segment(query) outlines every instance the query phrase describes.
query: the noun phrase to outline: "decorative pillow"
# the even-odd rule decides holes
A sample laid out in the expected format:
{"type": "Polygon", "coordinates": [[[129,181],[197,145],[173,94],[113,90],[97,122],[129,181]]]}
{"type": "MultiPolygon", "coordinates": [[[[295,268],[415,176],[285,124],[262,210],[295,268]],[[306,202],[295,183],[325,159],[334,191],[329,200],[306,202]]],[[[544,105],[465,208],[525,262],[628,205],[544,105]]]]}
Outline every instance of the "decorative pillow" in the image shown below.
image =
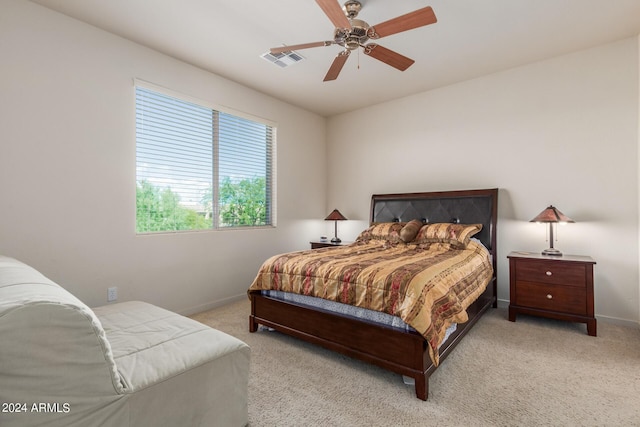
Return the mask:
{"type": "Polygon", "coordinates": [[[356,241],[383,240],[395,243],[401,242],[400,232],[405,224],[395,222],[393,223],[377,223],[372,225],[367,229],[361,232],[356,241]]]}
{"type": "Polygon", "coordinates": [[[406,244],[414,240],[423,224],[421,220],[414,219],[409,222],[401,229],[400,233],[400,237],[406,244]]]}
{"type": "Polygon", "coordinates": [[[449,243],[453,248],[460,249],[465,249],[467,246],[471,237],[479,232],[482,228],[482,224],[464,224],[442,223],[426,224],[420,229],[415,239],[414,243],[418,244],[435,243],[449,243]]]}

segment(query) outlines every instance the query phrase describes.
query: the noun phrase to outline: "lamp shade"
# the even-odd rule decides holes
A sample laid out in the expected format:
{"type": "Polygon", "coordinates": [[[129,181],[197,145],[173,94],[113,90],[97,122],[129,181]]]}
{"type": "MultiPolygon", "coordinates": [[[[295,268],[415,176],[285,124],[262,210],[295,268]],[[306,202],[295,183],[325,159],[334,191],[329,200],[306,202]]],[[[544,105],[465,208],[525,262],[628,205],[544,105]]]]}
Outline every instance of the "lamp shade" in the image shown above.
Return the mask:
{"type": "Polygon", "coordinates": [[[327,220],[331,220],[336,221],[343,220],[347,220],[347,218],[342,215],[337,209],[335,209],[324,219],[327,220]]]}
{"type": "Polygon", "coordinates": [[[530,222],[555,223],[561,222],[574,223],[575,221],[565,215],[552,205],[550,205],[534,218],[530,222]]]}

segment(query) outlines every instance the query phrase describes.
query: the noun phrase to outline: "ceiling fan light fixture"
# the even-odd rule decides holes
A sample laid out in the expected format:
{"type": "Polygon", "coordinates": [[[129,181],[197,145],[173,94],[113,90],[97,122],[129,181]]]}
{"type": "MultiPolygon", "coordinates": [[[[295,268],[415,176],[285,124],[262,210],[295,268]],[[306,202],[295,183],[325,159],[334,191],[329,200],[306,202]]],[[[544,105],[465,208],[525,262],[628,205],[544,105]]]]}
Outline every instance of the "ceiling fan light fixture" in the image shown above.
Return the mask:
{"type": "Polygon", "coordinates": [[[370,27],[368,23],[362,20],[358,19],[354,19],[352,20],[351,21],[352,25],[352,29],[348,32],[352,35],[359,37],[367,37],[367,32],[370,27]]]}
{"type": "Polygon", "coordinates": [[[334,43],[335,43],[339,45],[344,46],[345,40],[347,39],[349,35],[349,31],[345,29],[336,28],[334,32],[334,43]]]}
{"type": "Polygon", "coordinates": [[[359,38],[353,36],[349,36],[345,41],[345,48],[349,49],[350,50],[354,50],[360,47],[360,43],[359,38]]]}
{"type": "Polygon", "coordinates": [[[350,50],[354,50],[363,45],[369,39],[367,35],[369,28],[369,24],[362,20],[356,19],[351,19],[352,29],[336,29],[334,33],[334,42],[350,50]]]}

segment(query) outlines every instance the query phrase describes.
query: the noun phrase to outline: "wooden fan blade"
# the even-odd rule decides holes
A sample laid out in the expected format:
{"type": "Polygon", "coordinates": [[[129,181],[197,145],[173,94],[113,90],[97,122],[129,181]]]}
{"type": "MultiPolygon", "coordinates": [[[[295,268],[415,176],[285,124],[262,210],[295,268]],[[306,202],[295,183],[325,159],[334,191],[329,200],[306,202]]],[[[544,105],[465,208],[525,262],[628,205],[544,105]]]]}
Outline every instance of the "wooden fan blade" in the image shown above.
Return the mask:
{"type": "Polygon", "coordinates": [[[351,25],[345,13],[342,9],[339,3],[335,0],[316,0],[317,3],[331,21],[336,28],[346,28],[350,29],[351,25]]]}
{"type": "Polygon", "coordinates": [[[376,39],[390,35],[438,22],[433,9],[429,6],[426,7],[403,15],[370,27],[368,34],[369,38],[376,39]]]}
{"type": "Polygon", "coordinates": [[[276,54],[290,51],[310,48],[328,46],[334,43],[334,41],[322,41],[320,42],[315,42],[302,44],[277,47],[271,48],[270,51],[272,54],[276,54]]]}
{"type": "Polygon", "coordinates": [[[350,52],[348,49],[339,53],[335,58],[325,77],[323,81],[335,80],[338,76],[345,63],[349,56],[350,52]]]}
{"type": "Polygon", "coordinates": [[[401,71],[405,70],[412,65],[415,61],[389,49],[373,43],[365,46],[364,49],[364,53],[389,65],[401,71]]]}

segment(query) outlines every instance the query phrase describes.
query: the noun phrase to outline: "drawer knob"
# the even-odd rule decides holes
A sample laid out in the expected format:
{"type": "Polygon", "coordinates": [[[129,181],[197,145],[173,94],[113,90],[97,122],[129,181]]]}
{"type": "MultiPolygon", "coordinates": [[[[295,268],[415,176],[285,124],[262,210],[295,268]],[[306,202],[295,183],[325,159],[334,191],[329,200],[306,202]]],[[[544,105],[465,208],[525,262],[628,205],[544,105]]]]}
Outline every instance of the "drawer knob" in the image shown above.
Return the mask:
{"type": "Polygon", "coordinates": [[[552,276],[552,272],[550,271],[546,271],[546,275],[548,276],[552,276]]]}
{"type": "Polygon", "coordinates": [[[548,294],[546,295],[547,299],[551,299],[550,300],[554,297],[550,294],[548,294]]]}

